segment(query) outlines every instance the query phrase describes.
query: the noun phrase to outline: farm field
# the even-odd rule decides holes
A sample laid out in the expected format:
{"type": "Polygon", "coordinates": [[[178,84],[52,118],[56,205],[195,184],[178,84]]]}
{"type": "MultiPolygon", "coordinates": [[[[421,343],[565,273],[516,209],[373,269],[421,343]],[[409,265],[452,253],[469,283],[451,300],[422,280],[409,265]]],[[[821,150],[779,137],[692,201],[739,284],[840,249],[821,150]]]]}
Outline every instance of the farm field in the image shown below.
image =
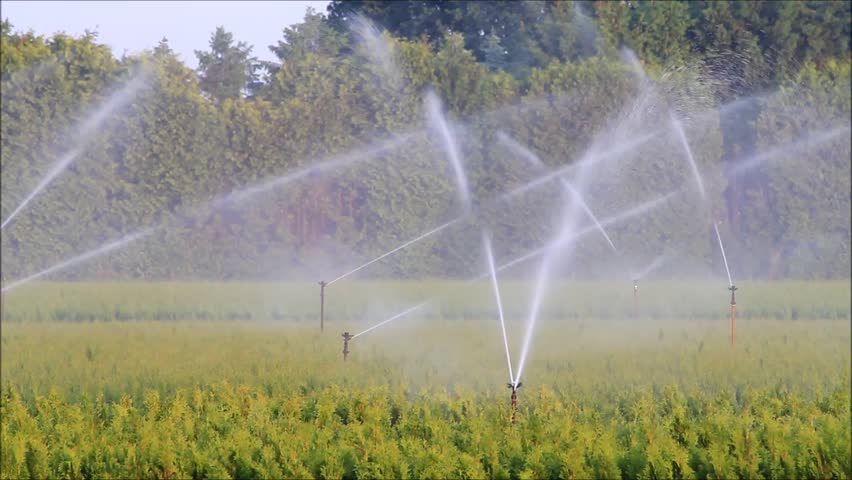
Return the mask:
{"type": "Polygon", "coordinates": [[[852,2],[436,1],[186,2],[3,2],[0,40],[0,480],[37,479],[779,479],[852,479],[852,195],[852,65],[849,50],[852,2]]]}
{"type": "MultiPolygon", "coordinates": [[[[744,319],[738,323],[736,349],[731,348],[724,301],[714,319],[542,318],[537,329],[519,398],[516,422],[512,424],[499,322],[492,314],[472,319],[432,312],[394,323],[351,341],[349,359],[343,363],[341,330],[358,331],[376,322],[332,317],[321,334],[305,298],[303,321],[258,320],[102,321],[4,321],[2,333],[2,478],[377,478],[733,478],[850,478],[850,325],[848,319],[744,319]]],[[[65,285],[65,299],[104,306],[117,288],[86,296],[65,285]]],[[[523,318],[507,318],[511,348],[523,335],[523,318]]],[[[40,304],[43,313],[61,309],[58,292],[40,304]]],[[[15,295],[6,300],[3,313],[17,319],[15,295]]],[[[365,281],[345,290],[378,287],[365,281]]]]}
{"type": "MultiPolygon", "coordinates": [[[[319,286],[313,282],[47,282],[34,284],[5,295],[2,319],[11,321],[197,320],[277,320],[317,322],[319,313],[319,286]]],[[[472,319],[493,318],[496,314],[492,288],[487,281],[475,282],[438,280],[413,281],[356,281],[333,285],[326,290],[325,315],[331,321],[365,322],[365,326],[414,304],[431,299],[438,300],[431,308],[418,313],[420,317],[439,319],[472,319]]],[[[830,281],[776,281],[738,282],[737,319],[850,319],[849,280],[830,281]]],[[[673,281],[640,281],[638,296],[640,317],[656,319],[721,319],[729,316],[729,293],[724,282],[703,280],[673,281]]],[[[633,314],[634,305],[632,281],[555,281],[550,287],[550,301],[543,304],[542,314],[555,319],[622,319],[633,314]]],[[[524,319],[529,310],[530,283],[500,278],[506,316],[524,319]]]]}

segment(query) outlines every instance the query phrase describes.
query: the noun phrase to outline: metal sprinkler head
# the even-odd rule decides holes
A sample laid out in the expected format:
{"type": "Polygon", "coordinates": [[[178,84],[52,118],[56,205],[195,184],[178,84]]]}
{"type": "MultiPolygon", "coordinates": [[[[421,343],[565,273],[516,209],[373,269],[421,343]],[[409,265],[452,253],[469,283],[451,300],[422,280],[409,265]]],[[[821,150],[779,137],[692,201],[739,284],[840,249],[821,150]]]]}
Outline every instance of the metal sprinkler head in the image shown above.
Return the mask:
{"type": "Polygon", "coordinates": [[[515,383],[511,382],[507,383],[507,387],[512,390],[511,397],[511,421],[514,425],[515,421],[515,415],[517,408],[517,390],[522,386],[522,382],[515,383]]]}
{"type": "Polygon", "coordinates": [[[733,284],[727,289],[731,291],[731,305],[736,305],[735,292],[735,291],[739,289],[734,285],[733,284]]]}
{"type": "Polygon", "coordinates": [[[348,345],[350,340],[355,337],[348,332],[344,332],[342,335],[344,341],[343,356],[345,362],[349,353],[348,345]]]}

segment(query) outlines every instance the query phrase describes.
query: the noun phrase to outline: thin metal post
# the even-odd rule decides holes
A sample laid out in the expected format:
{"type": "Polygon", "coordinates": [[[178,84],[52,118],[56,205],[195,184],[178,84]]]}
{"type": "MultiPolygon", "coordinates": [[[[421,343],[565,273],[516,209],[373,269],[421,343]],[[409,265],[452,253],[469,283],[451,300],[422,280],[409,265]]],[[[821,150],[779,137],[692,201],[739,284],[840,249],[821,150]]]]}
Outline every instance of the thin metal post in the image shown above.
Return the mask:
{"type": "Polygon", "coordinates": [[[521,387],[522,383],[515,384],[511,383],[507,383],[507,387],[511,389],[512,391],[510,399],[511,401],[511,423],[514,424],[516,419],[517,403],[517,389],[521,387]]]}
{"type": "Polygon", "coordinates": [[[324,290],[327,285],[325,281],[320,281],[319,284],[321,288],[320,293],[321,304],[320,307],[320,319],[321,333],[324,329],[324,290]]]}
{"type": "Polygon", "coordinates": [[[633,310],[633,315],[634,319],[638,319],[638,280],[634,280],[634,289],[633,291],[634,295],[633,310]]]}
{"type": "Polygon", "coordinates": [[[349,353],[350,353],[348,347],[349,342],[354,336],[349,334],[349,332],[343,332],[342,336],[344,340],[343,357],[344,362],[345,362],[347,358],[349,353]]]}
{"type": "Polygon", "coordinates": [[[735,329],[736,307],[736,303],[735,292],[738,288],[734,285],[732,285],[728,288],[731,292],[731,298],[730,302],[731,310],[730,318],[731,324],[731,346],[733,350],[735,347],[735,329]]]}

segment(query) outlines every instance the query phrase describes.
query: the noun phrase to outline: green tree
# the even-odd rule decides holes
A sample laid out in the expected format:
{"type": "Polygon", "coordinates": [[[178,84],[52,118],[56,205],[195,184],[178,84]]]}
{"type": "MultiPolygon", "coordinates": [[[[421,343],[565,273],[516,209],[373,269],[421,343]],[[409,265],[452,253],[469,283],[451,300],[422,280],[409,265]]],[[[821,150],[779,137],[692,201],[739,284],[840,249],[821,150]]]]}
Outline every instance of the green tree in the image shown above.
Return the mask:
{"type": "Polygon", "coordinates": [[[250,92],[258,87],[257,59],[251,56],[252,48],[243,42],[235,42],[232,34],[219,26],[211,36],[209,44],[210,51],[195,51],[199,64],[200,88],[214,99],[219,102],[227,98],[237,98],[250,92]]]}
{"type": "Polygon", "coordinates": [[[795,78],[785,83],[778,95],[767,100],[756,124],[757,140],[760,151],[770,151],[780,145],[792,145],[766,158],[765,162],[742,174],[755,175],[757,181],[748,194],[752,200],[742,207],[744,230],[742,239],[748,252],[764,252],[757,259],[756,269],[773,277],[782,276],[808,277],[824,275],[841,277],[847,275],[850,267],[849,247],[850,229],[849,217],[850,157],[848,117],[852,104],[850,100],[850,63],[846,61],[828,61],[821,69],[813,63],[807,63],[795,78]],[[817,143],[813,138],[833,131],[838,134],[833,138],[817,143]]]}

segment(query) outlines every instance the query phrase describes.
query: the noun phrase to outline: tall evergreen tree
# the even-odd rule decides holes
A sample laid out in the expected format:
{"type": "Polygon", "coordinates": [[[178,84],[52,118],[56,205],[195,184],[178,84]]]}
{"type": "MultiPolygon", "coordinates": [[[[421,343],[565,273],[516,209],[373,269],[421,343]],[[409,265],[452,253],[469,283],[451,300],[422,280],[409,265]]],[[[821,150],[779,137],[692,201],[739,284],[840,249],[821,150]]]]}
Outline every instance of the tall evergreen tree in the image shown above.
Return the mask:
{"type": "Polygon", "coordinates": [[[232,34],[219,26],[211,36],[209,44],[210,51],[195,51],[199,64],[200,88],[208,95],[217,101],[221,101],[227,98],[236,98],[248,94],[258,87],[258,63],[256,58],[251,56],[252,47],[248,46],[245,42],[235,42],[232,34]]]}

